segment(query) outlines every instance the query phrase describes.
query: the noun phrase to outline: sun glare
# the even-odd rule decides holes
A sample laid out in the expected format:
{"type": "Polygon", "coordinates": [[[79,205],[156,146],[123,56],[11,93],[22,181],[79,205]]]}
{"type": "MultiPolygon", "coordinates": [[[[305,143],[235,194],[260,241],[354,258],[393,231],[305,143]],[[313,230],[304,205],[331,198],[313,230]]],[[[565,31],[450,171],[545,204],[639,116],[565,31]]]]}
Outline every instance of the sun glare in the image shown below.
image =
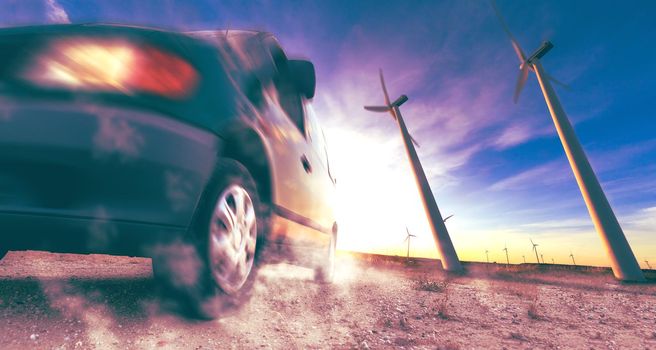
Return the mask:
{"type": "Polygon", "coordinates": [[[343,127],[327,130],[333,141],[330,145],[331,159],[336,172],[338,197],[337,214],[340,230],[338,249],[376,253],[406,255],[405,227],[418,236],[417,241],[412,243],[411,248],[414,253],[421,251],[425,254],[434,250],[423,208],[405,155],[399,140],[389,140],[376,135],[366,135],[343,127]]]}

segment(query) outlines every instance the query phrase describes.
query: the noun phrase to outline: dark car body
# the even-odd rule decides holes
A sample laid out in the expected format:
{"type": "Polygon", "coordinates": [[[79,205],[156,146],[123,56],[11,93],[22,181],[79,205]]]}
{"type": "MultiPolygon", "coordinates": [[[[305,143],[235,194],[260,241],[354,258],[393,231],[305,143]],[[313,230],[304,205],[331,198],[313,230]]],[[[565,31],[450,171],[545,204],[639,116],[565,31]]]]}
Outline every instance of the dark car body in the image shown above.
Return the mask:
{"type": "Polygon", "coordinates": [[[154,245],[185,235],[207,186],[216,176],[216,159],[229,158],[243,164],[256,181],[258,194],[267,212],[268,228],[264,239],[273,250],[288,252],[287,247],[322,247],[329,243],[337,228],[332,208],[334,184],[329,167],[324,137],[309,102],[314,95],[314,69],[308,61],[289,60],[274,37],[266,32],[214,31],[183,33],[116,25],[56,25],[0,29],[0,190],[0,246],[4,250],[32,249],[65,252],[149,256],[154,245]],[[122,46],[147,52],[146,68],[153,71],[133,88],[112,75],[113,65],[107,62],[107,81],[98,82],[98,72],[91,73],[108,53],[132,54],[122,46]],[[60,65],[84,63],[83,78],[69,77],[70,70],[56,71],[60,65]],[[167,61],[177,68],[166,72],[167,61]]]}

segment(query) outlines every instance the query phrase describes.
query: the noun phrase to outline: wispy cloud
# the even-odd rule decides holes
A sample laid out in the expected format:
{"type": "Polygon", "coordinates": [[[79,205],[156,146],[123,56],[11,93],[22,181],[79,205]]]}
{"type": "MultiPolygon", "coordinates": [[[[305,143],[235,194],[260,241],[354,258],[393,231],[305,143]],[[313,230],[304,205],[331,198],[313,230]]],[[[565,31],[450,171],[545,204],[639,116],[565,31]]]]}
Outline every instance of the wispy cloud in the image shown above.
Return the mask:
{"type": "Polygon", "coordinates": [[[559,159],[534,167],[496,182],[489,186],[489,190],[495,191],[518,190],[525,189],[528,187],[534,187],[552,185],[573,177],[573,175],[568,174],[567,161],[563,158],[559,158],[559,159]]]}
{"type": "Polygon", "coordinates": [[[49,22],[54,23],[70,23],[68,15],[64,8],[55,0],[45,0],[47,18],[49,22]]]}

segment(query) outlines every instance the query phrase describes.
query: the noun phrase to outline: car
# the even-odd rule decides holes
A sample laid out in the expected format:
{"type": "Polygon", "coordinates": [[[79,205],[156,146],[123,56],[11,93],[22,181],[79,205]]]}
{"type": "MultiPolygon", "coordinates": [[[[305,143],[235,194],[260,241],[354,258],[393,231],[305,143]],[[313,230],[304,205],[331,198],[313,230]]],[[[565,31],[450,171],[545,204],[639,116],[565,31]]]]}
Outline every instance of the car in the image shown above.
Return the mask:
{"type": "Polygon", "coordinates": [[[290,262],[314,268],[316,279],[322,283],[333,279],[337,225],[333,207],[336,180],[331,172],[325,138],[311,104],[316,86],[315,68],[309,60],[290,59],[271,33],[251,31],[210,31],[180,32],[131,26],[100,24],[64,24],[0,29],[0,183],[0,258],[9,250],[41,250],[70,253],[95,253],[151,257],[155,279],[200,317],[215,318],[243,304],[250,294],[259,265],[272,262],[290,262]]]}

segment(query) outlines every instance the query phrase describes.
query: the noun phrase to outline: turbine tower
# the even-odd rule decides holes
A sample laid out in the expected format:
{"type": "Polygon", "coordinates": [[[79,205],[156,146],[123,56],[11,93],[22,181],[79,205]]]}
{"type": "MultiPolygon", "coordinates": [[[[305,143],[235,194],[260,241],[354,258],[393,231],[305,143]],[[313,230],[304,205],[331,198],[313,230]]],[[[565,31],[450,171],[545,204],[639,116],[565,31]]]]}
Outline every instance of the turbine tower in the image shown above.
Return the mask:
{"type": "Polygon", "coordinates": [[[576,266],[575,260],[572,252],[570,250],[570,255],[569,255],[571,258],[573,262],[573,265],[576,266]]]}
{"type": "Polygon", "coordinates": [[[535,253],[536,258],[538,265],[540,262],[538,255],[537,248],[538,244],[535,244],[532,240],[531,238],[530,240],[532,244],[532,249],[535,253]]]}
{"type": "Polygon", "coordinates": [[[410,234],[408,228],[406,227],[407,236],[406,237],[404,241],[407,241],[407,260],[409,260],[409,256],[410,242],[411,237],[417,237],[414,235],[410,234]]]}
{"type": "Polygon", "coordinates": [[[544,259],[543,254],[540,254],[540,256],[542,259],[542,264],[546,263],[544,261],[544,259]]]}
{"type": "Polygon", "coordinates": [[[524,254],[523,256],[522,254],[523,262],[526,263],[526,259],[524,254]]]}
{"type": "Polygon", "coordinates": [[[486,261],[489,265],[489,256],[488,254],[489,252],[486,248],[485,252],[486,256],[486,261]]]}
{"type": "Polygon", "coordinates": [[[399,107],[409,99],[406,95],[402,95],[391,103],[385,84],[382,70],[379,71],[381,86],[384,94],[385,106],[365,106],[365,110],[376,112],[387,112],[397,121],[408,158],[409,158],[427,217],[441,261],[443,269],[450,272],[462,272],[462,266],[459,260],[442,217],[419,159],[413,144],[418,144],[409,133],[401,114],[399,107]]]}
{"type": "Polygon", "coordinates": [[[506,255],[507,261],[507,265],[509,265],[509,260],[508,251],[507,244],[506,244],[503,250],[503,252],[504,250],[506,255]]]}
{"type": "Polygon", "coordinates": [[[597,232],[608,253],[614,275],[618,279],[626,281],[645,281],[644,276],[614,213],[592,168],[569,120],[549,80],[555,80],[549,76],[541,65],[540,60],[553,46],[549,41],[544,42],[533,54],[527,57],[511,33],[494,2],[491,3],[505,31],[509,37],[516,54],[520,61],[520,71],[514,94],[515,103],[528,77],[529,71],[533,71],[536,75],[560,139],[590,215],[597,232]]]}
{"type": "Polygon", "coordinates": [[[645,260],[645,262],[648,268],[651,270],[652,268],[650,265],[648,260],[645,260]]]}
{"type": "Polygon", "coordinates": [[[552,264],[555,264],[555,262],[554,258],[551,258],[552,262],[552,264]]]}

